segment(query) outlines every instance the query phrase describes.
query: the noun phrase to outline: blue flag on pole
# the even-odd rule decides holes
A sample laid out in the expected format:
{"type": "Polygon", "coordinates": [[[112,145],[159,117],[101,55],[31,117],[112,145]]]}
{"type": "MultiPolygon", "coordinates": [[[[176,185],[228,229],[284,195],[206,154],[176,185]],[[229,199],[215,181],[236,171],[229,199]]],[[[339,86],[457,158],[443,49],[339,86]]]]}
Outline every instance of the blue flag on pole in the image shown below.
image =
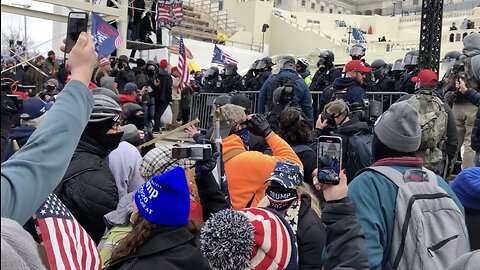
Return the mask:
{"type": "Polygon", "coordinates": [[[101,56],[107,57],[116,49],[120,46],[123,41],[120,32],[104,20],[96,13],[92,11],[92,26],[91,31],[93,38],[96,51],[100,60],[101,56]]]}
{"type": "Polygon", "coordinates": [[[216,45],[215,44],[214,48],[212,61],[210,62],[223,65],[224,64],[224,60],[223,51],[216,45]]]}

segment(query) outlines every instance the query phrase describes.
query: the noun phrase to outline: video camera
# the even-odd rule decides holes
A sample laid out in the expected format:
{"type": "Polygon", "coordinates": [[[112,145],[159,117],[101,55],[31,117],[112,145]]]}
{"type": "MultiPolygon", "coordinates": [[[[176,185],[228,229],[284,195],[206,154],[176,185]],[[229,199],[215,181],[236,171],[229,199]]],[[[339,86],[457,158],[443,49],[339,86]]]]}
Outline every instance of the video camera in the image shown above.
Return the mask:
{"type": "Polygon", "coordinates": [[[188,159],[197,161],[210,160],[212,157],[212,148],[210,144],[194,144],[196,145],[184,146],[174,146],[172,149],[172,157],[173,159],[177,159],[188,158],[188,159]]]}
{"type": "Polygon", "coordinates": [[[23,113],[23,100],[21,96],[15,95],[12,94],[12,87],[13,83],[11,82],[1,82],[1,91],[4,92],[5,92],[6,96],[14,103],[18,113],[20,114],[23,113]]]}
{"type": "Polygon", "coordinates": [[[373,126],[378,117],[383,113],[383,106],[382,102],[374,100],[363,99],[361,104],[357,102],[352,104],[348,104],[349,110],[349,118],[357,118],[363,122],[367,122],[369,126],[373,126]]]}

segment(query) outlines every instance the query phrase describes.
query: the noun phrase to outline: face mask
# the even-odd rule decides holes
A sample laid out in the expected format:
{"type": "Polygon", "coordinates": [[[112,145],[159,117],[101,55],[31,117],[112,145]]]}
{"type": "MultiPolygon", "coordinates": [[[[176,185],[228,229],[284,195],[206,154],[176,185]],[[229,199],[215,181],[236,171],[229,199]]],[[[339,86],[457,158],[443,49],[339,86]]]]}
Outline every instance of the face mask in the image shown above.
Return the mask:
{"type": "Polygon", "coordinates": [[[362,56],[357,55],[353,55],[351,56],[352,60],[361,60],[362,56]]]}
{"type": "Polygon", "coordinates": [[[155,71],[154,69],[147,69],[147,71],[146,71],[148,75],[153,75],[155,71]]]}
{"type": "Polygon", "coordinates": [[[266,190],[266,195],[270,203],[270,206],[276,210],[281,211],[286,209],[297,199],[298,195],[296,190],[294,189],[288,189],[281,187],[275,187],[269,186],[266,190]]]}
{"type": "Polygon", "coordinates": [[[249,150],[249,142],[248,129],[244,128],[236,132],[236,135],[240,137],[246,150],[249,150]]]}
{"type": "Polygon", "coordinates": [[[112,151],[116,149],[121,141],[122,137],[124,132],[122,131],[123,132],[119,132],[112,134],[106,134],[105,140],[105,144],[104,146],[107,151],[112,151]]]}
{"type": "Polygon", "coordinates": [[[48,92],[52,91],[56,89],[56,87],[51,85],[47,85],[46,88],[48,92]]]}
{"type": "Polygon", "coordinates": [[[128,119],[128,123],[131,124],[135,125],[138,130],[144,130],[144,120],[143,115],[139,115],[141,116],[135,116],[128,119]]]}

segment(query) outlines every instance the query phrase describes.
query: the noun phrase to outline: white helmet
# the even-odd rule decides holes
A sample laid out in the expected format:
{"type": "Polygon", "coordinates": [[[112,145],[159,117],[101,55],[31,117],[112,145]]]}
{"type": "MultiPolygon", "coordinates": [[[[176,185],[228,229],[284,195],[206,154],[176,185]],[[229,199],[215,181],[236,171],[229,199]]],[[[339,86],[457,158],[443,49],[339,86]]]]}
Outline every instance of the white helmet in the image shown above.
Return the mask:
{"type": "Polygon", "coordinates": [[[307,68],[309,67],[309,61],[307,59],[303,58],[299,58],[297,59],[297,63],[299,62],[307,68]]]}

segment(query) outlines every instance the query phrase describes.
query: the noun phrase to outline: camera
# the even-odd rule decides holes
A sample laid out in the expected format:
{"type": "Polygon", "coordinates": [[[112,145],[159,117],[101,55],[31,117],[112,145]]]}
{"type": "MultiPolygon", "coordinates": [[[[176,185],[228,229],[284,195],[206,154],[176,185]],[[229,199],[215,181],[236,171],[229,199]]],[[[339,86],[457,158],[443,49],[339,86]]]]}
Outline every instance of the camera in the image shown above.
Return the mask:
{"type": "Polygon", "coordinates": [[[194,144],[196,145],[184,146],[174,146],[172,149],[172,157],[173,159],[177,159],[188,158],[188,159],[197,161],[210,160],[212,156],[212,148],[210,144],[194,144]]]}
{"type": "Polygon", "coordinates": [[[11,88],[13,84],[10,82],[1,82],[1,90],[3,93],[4,91],[6,95],[15,105],[16,109],[19,114],[23,113],[23,100],[21,96],[16,95],[12,95],[12,91],[11,88]]]}
{"type": "Polygon", "coordinates": [[[357,118],[361,121],[366,122],[372,127],[376,120],[382,113],[383,107],[382,102],[374,100],[363,99],[361,103],[348,104],[350,112],[349,115],[350,118],[357,118]]]}

